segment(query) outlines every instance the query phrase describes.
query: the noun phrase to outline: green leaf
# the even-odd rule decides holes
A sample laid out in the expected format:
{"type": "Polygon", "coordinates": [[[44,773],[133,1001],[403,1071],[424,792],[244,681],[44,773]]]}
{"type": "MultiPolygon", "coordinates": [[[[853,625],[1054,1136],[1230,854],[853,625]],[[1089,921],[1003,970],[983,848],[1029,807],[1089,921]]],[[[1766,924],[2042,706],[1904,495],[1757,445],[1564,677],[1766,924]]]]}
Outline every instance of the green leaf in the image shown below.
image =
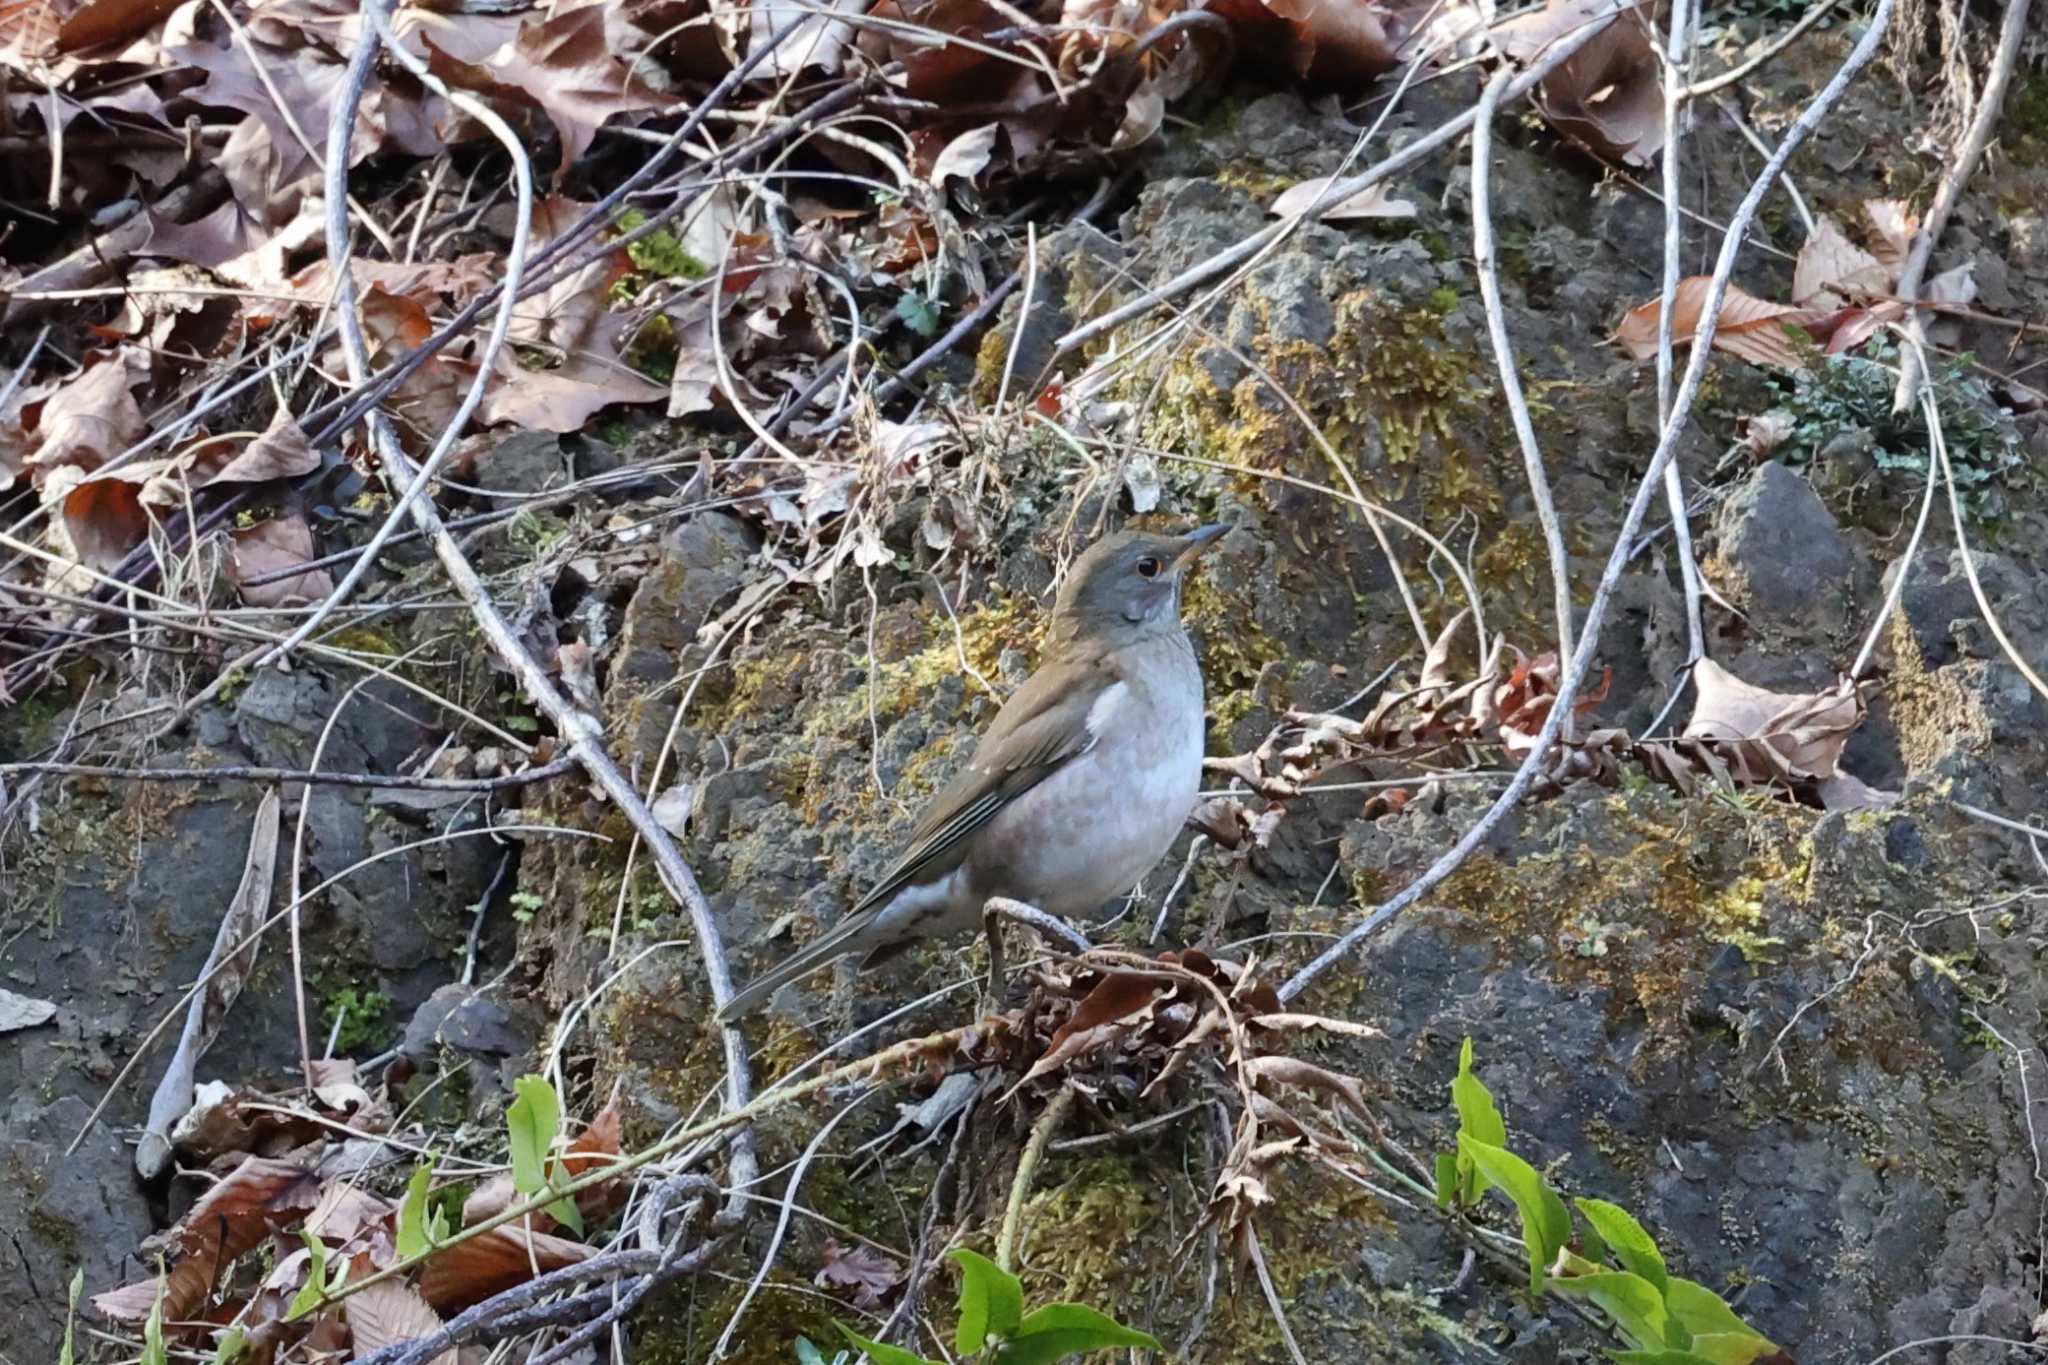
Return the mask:
{"type": "Polygon", "coordinates": [[[1622,1365],[1714,1365],[1714,1363],[1690,1351],[1671,1349],[1631,1350],[1609,1353],[1611,1358],[1622,1365]]]}
{"type": "Polygon", "coordinates": [[[75,1348],[75,1326],[77,1306],[85,1284],[82,1263],[75,1271],[68,1288],[68,1306],[64,1332],[60,1348],[59,1365],[73,1365],[75,1348]]]}
{"type": "MultiPolygon", "coordinates": [[[[1693,1349],[1699,1351],[1699,1338],[1714,1336],[1734,1336],[1755,1339],[1763,1348],[1754,1354],[1767,1354],[1778,1349],[1736,1314],[1718,1294],[1692,1280],[1672,1275],[1665,1288],[1666,1307],[1672,1319],[1695,1338],[1693,1349]]],[[[1738,1360],[1737,1365],[1746,1365],[1747,1356],[1738,1360]]]]}
{"type": "Polygon", "coordinates": [[[1706,1333],[1693,1336],[1689,1353],[1713,1365],[1749,1365],[1760,1357],[1774,1353],[1778,1349],[1774,1343],[1752,1332],[1746,1331],[1739,1333],[1706,1333]]]}
{"type": "MultiPolygon", "coordinates": [[[[559,1223],[579,1237],[583,1236],[585,1229],[579,1208],[572,1197],[565,1196],[547,1207],[547,1211],[559,1223]]],[[[557,1187],[568,1178],[559,1161],[555,1161],[550,1167],[549,1188],[557,1187]]]]}
{"type": "Polygon", "coordinates": [[[396,1237],[396,1250],[401,1258],[409,1259],[431,1250],[442,1230],[431,1225],[438,1220],[438,1211],[430,1208],[430,1184],[438,1159],[437,1154],[430,1156],[427,1162],[418,1168],[410,1179],[406,1195],[401,1205],[396,1237]]]}
{"type": "Polygon", "coordinates": [[[865,1352],[874,1365],[940,1365],[910,1351],[870,1340],[860,1336],[841,1324],[834,1323],[836,1327],[847,1340],[860,1351],[865,1352]]]}
{"type": "Polygon", "coordinates": [[[1642,1349],[1659,1349],[1670,1345],[1666,1335],[1667,1317],[1665,1305],[1655,1286],[1642,1277],[1626,1271],[1598,1271],[1587,1275],[1551,1277],[1548,1286],[1561,1293],[1589,1298],[1612,1318],[1619,1329],[1633,1346],[1642,1349]]]}
{"type": "Polygon", "coordinates": [[[1574,1201],[1578,1209],[1622,1267],[1652,1284],[1661,1298],[1665,1295],[1668,1278],[1665,1262],[1654,1240],[1636,1219],[1620,1206],[1598,1199],[1582,1198],[1574,1201]]]}
{"type": "Polygon", "coordinates": [[[307,1278],[288,1308],[285,1317],[286,1322],[293,1321],[321,1306],[325,1284],[327,1250],[320,1238],[311,1232],[302,1232],[310,1260],[307,1278]]]}
{"type": "Polygon", "coordinates": [[[163,1324],[164,1295],[167,1281],[160,1262],[156,1296],[143,1328],[143,1349],[139,1365],[169,1365],[169,1359],[164,1339],[163,1324]]]}
{"type": "Polygon", "coordinates": [[[561,1106],[554,1088],[541,1076],[523,1076],[514,1081],[516,1096],[506,1115],[510,1141],[512,1170],[515,1187],[520,1193],[531,1196],[549,1188],[544,1161],[560,1128],[561,1106]]]}
{"type": "Polygon", "coordinates": [[[988,1259],[966,1248],[955,1248],[949,1255],[963,1271],[959,1302],[960,1317],[956,1333],[956,1351],[963,1356],[979,1352],[990,1335],[1008,1339],[1016,1333],[1023,1316],[1021,1285],[1018,1278],[988,1259]]]}
{"type": "Polygon", "coordinates": [[[1449,1209],[1460,1190],[1460,1160],[1456,1153],[1446,1152],[1437,1154],[1435,1169],[1436,1198],[1439,1208],[1449,1209]]]}
{"type": "Polygon", "coordinates": [[[1078,1304],[1056,1303],[1041,1306],[1023,1319],[1013,1337],[997,1356],[997,1365],[1044,1365],[1069,1355],[1117,1347],[1138,1347],[1156,1351],[1164,1349],[1152,1335],[1124,1326],[1096,1310],[1078,1304]]]}
{"type": "Polygon", "coordinates": [[[1527,1162],[1502,1148],[1491,1145],[1461,1132],[1459,1136],[1460,1152],[1474,1163],[1481,1174],[1510,1197],[1520,1213],[1531,1266],[1531,1293],[1542,1294],[1546,1270],[1571,1237],[1571,1216],[1560,1198],[1527,1162]]]}
{"type": "Polygon", "coordinates": [[[247,1344],[247,1330],[238,1324],[227,1329],[220,1338],[213,1360],[213,1365],[231,1365],[240,1355],[247,1344]]]}
{"type": "Polygon", "coordinates": [[[1490,1093],[1473,1071],[1474,1045],[1469,1035],[1462,1042],[1458,1074],[1452,1082],[1453,1099],[1460,1115],[1461,1131],[1491,1146],[1505,1147],[1507,1136],[1505,1124],[1490,1093]]]}
{"type": "Polygon", "coordinates": [[[899,299],[894,311],[896,316],[918,336],[929,339],[936,335],[940,319],[939,306],[935,301],[915,292],[906,292],[899,299]]]}
{"type": "MultiPolygon", "coordinates": [[[[1451,1085],[1453,1101],[1460,1117],[1460,1132],[1490,1146],[1505,1148],[1507,1140],[1505,1124],[1490,1093],[1473,1071],[1474,1044],[1468,1035],[1462,1042],[1458,1072],[1451,1085]]],[[[1489,1187],[1488,1181],[1470,1160],[1461,1156],[1457,1163],[1458,1177],[1456,1185],[1458,1203],[1465,1208],[1475,1204],[1489,1187]]]]}

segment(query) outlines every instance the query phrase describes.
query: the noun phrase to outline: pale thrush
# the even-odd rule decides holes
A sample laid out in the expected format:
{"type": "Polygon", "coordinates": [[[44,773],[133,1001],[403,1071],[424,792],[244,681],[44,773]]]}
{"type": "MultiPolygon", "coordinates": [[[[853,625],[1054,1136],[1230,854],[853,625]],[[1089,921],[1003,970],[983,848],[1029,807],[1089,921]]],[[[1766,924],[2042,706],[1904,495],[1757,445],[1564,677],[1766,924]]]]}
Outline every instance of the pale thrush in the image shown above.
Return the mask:
{"type": "Polygon", "coordinates": [[[1128,531],[1105,537],[1079,556],[1056,598],[1039,669],[1002,705],[968,764],[930,802],[905,852],[883,878],[833,927],[739,992],[721,1015],[728,1021],[752,1011],[781,987],[846,954],[863,953],[862,968],[874,966],[924,939],[979,927],[988,898],[1002,895],[1059,915],[1090,916],[1133,886],[1165,853],[1197,800],[1205,734],[1203,678],[1180,618],[1180,585],[1194,560],[1232,528],[1211,524],[1180,538],[1128,531]]]}

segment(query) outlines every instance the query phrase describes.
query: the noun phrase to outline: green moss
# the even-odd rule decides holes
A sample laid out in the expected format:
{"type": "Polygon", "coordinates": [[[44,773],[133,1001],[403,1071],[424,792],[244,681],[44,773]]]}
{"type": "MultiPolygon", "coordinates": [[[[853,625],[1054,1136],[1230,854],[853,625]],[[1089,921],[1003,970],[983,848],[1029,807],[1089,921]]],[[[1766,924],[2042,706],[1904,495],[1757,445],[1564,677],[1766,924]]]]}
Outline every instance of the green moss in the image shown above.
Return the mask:
{"type": "Polygon", "coordinates": [[[362,988],[352,984],[333,991],[321,1006],[320,1015],[324,1031],[333,1038],[335,1051],[345,1053],[386,1041],[389,1035],[388,1018],[393,1003],[388,995],[378,990],[362,988]]]}
{"type": "Polygon", "coordinates": [[[2006,150],[2015,163],[2031,168],[2048,168],[2048,68],[2034,70],[2007,94],[2002,120],[2006,150]]]}
{"type": "Polygon", "coordinates": [[[1299,183],[1300,177],[1274,171],[1257,162],[1232,164],[1217,171],[1213,178],[1218,185],[1239,191],[1254,199],[1267,200],[1299,183]]]}

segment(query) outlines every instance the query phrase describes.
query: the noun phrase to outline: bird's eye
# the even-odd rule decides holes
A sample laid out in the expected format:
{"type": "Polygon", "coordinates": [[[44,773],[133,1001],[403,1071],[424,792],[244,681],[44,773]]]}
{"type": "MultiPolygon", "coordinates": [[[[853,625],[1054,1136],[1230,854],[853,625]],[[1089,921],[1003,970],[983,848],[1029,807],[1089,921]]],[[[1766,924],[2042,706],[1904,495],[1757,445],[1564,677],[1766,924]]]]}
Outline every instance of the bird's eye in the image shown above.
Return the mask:
{"type": "Polygon", "coordinates": [[[1163,567],[1160,558],[1148,556],[1138,561],[1136,568],[1140,576],[1147,579],[1154,579],[1159,575],[1163,567]]]}

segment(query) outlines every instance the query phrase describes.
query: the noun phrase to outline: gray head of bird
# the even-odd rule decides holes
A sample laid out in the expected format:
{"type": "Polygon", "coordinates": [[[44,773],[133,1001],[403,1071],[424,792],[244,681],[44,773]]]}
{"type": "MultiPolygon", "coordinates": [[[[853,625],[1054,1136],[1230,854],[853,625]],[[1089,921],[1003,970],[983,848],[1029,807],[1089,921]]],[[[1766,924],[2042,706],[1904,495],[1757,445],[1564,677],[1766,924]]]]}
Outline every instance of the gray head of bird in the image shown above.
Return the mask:
{"type": "Polygon", "coordinates": [[[1180,586],[1195,560],[1233,528],[1230,524],[1212,524],[1177,537],[1125,530],[1096,541],[1076,560],[1062,586],[1054,608],[1049,644],[1067,650],[1079,645],[1131,643],[1180,630],[1180,586]]]}

